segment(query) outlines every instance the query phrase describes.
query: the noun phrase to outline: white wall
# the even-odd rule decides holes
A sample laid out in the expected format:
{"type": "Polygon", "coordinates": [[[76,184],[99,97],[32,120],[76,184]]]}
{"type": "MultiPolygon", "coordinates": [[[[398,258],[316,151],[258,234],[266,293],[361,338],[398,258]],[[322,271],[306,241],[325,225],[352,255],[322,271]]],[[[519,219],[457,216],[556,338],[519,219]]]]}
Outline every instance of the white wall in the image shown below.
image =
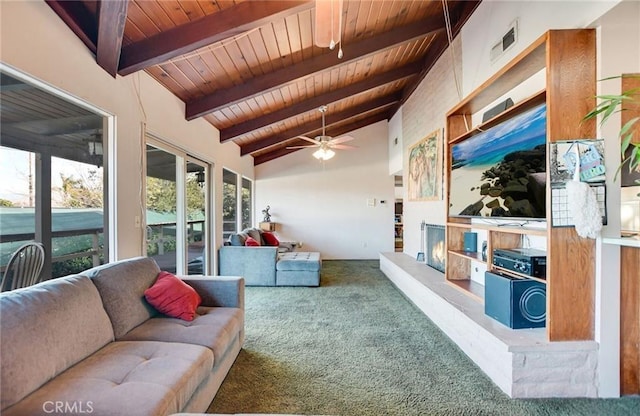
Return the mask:
{"type": "Polygon", "coordinates": [[[403,167],[403,143],[402,120],[402,106],[388,122],[389,146],[389,174],[394,175],[401,174],[403,167]]]}
{"type": "MultiPolygon", "coordinates": [[[[2,62],[7,65],[77,97],[116,117],[116,167],[117,258],[125,258],[142,254],[144,235],[141,228],[136,228],[134,218],[138,216],[144,217],[142,209],[142,176],[143,127],[160,137],[209,162],[215,163],[216,189],[215,212],[221,212],[222,190],[221,181],[222,167],[226,166],[248,177],[253,178],[253,161],[251,157],[239,158],[239,148],[234,144],[220,144],[218,131],[203,119],[186,122],[184,103],[143,72],[124,77],[113,78],[97,65],[94,56],[51,9],[43,1],[25,1],[21,2],[2,2],[0,20],[2,62]]],[[[216,230],[222,230],[221,218],[216,218],[216,230]]]]}
{"type": "MultiPolygon", "coordinates": [[[[432,224],[444,224],[446,220],[446,181],[444,177],[439,200],[435,201],[408,201],[408,179],[407,174],[408,152],[410,147],[437,129],[442,130],[443,143],[444,147],[444,131],[446,119],[446,114],[460,99],[452,69],[452,49],[448,49],[433,67],[429,73],[402,107],[403,163],[405,168],[403,172],[404,196],[404,214],[403,218],[404,228],[403,252],[415,258],[417,254],[421,249],[421,240],[420,225],[422,221],[432,224]]],[[[457,38],[454,42],[455,66],[458,76],[461,76],[460,43],[457,38]]]]}
{"type": "Polygon", "coordinates": [[[256,166],[256,219],[262,219],[261,210],[267,205],[271,206],[272,221],[277,222],[277,234],[281,241],[300,241],[304,244],[302,250],[320,252],[324,259],[377,259],[380,252],[394,251],[394,179],[388,172],[387,122],[383,121],[349,133],[357,139],[350,143],[359,148],[351,150],[337,150],[334,158],[322,163],[312,157],[313,149],[304,149],[266,163],[256,166]],[[367,199],[375,199],[375,206],[367,206],[367,199]]]}
{"type": "Polygon", "coordinates": [[[566,29],[587,27],[595,20],[617,4],[619,0],[576,1],[566,0],[534,1],[520,1],[484,0],[461,30],[462,42],[462,61],[464,66],[463,81],[464,97],[475,89],[548,30],[553,29],[566,29]],[[517,20],[518,30],[518,41],[493,63],[490,59],[490,50],[504,35],[514,20],[517,20]]]}

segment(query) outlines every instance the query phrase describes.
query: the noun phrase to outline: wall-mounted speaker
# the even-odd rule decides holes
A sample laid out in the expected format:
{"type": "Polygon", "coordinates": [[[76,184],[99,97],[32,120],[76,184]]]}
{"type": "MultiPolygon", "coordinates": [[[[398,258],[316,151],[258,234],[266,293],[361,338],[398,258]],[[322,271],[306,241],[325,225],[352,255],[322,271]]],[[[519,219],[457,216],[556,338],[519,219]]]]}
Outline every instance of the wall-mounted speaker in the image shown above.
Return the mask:
{"type": "Polygon", "coordinates": [[[505,111],[509,108],[515,104],[511,98],[507,98],[507,99],[486,111],[483,115],[482,121],[483,123],[492,118],[505,111]]]}
{"type": "Polygon", "coordinates": [[[485,314],[513,329],[546,327],[546,284],[530,279],[516,278],[503,273],[492,272],[486,271],[485,276],[485,314]]]}
{"type": "Polygon", "coordinates": [[[464,243],[463,250],[466,252],[477,252],[477,233],[473,232],[465,232],[464,235],[464,243]]]}

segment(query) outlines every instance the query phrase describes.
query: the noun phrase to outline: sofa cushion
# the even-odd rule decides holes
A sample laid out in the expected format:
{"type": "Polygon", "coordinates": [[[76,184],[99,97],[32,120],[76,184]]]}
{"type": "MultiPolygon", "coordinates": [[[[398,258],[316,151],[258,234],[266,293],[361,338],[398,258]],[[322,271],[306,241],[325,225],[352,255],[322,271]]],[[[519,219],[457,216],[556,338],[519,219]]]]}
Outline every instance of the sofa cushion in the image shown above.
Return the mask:
{"type": "Polygon", "coordinates": [[[2,410],[17,402],[48,381],[79,361],[103,347],[114,339],[113,330],[97,289],[87,277],[75,275],[46,281],[34,286],[0,294],[0,354],[2,361],[0,368],[0,383],[2,387],[1,404],[2,410]]]}
{"type": "Polygon", "coordinates": [[[228,240],[230,245],[235,246],[244,246],[246,240],[248,236],[248,234],[244,233],[236,233],[230,235],[228,240]]]}
{"type": "Polygon", "coordinates": [[[319,271],[321,267],[320,253],[316,252],[288,252],[279,254],[279,258],[275,268],[279,271],[319,271]]]}
{"type": "Polygon", "coordinates": [[[88,270],[82,273],[91,278],[101,296],[106,311],[111,321],[116,339],[121,337],[133,328],[159,313],[144,299],[144,291],[155,282],[160,269],[153,259],[144,257],[139,257],[111,263],[88,270]]]}
{"type": "Polygon", "coordinates": [[[168,415],[182,410],[198,387],[213,369],[213,355],[209,349],[194,345],[148,341],[128,342],[116,341],[111,343],[63,373],[14,406],[4,411],[2,416],[50,414],[56,401],[76,406],[75,411],[68,411],[64,414],[121,415],[168,415]]]}
{"type": "Polygon", "coordinates": [[[259,245],[264,245],[264,242],[261,235],[262,234],[262,230],[255,228],[248,228],[242,231],[242,232],[246,234],[255,240],[261,244],[259,245]]]}
{"type": "Polygon", "coordinates": [[[233,344],[233,339],[244,329],[244,313],[242,309],[222,307],[199,307],[197,317],[191,322],[170,318],[153,318],[145,322],[128,333],[123,339],[131,341],[148,340],[185,343],[199,345],[211,349],[216,360],[221,359],[228,348],[233,344]]]}
{"type": "Polygon", "coordinates": [[[247,237],[247,238],[245,242],[245,246],[261,246],[260,242],[251,237],[247,237]]]}
{"type": "Polygon", "coordinates": [[[279,246],[280,243],[277,237],[271,232],[263,232],[262,235],[263,240],[265,241],[265,245],[270,246],[279,246]]]}
{"type": "Polygon", "coordinates": [[[201,299],[197,292],[191,287],[169,272],[161,271],[158,275],[156,282],[144,292],[145,299],[160,312],[168,316],[185,320],[190,321],[194,319],[197,307],[201,304],[201,299]]]}

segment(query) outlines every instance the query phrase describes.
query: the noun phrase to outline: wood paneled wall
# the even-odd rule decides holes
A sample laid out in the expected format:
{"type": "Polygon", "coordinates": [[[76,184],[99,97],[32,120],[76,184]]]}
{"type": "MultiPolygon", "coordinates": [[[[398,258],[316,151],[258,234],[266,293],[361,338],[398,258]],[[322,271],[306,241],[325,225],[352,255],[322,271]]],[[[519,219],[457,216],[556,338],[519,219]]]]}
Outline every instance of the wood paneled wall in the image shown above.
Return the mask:
{"type": "MultiPolygon", "coordinates": [[[[620,353],[621,359],[620,367],[621,371],[621,395],[640,394],[640,248],[628,247],[621,247],[621,316],[620,341],[621,349],[620,353]]],[[[621,112],[621,126],[634,117],[640,116],[640,96],[633,105],[625,105],[626,111],[621,112]]],[[[635,88],[640,88],[640,74],[634,74],[638,78],[630,78],[626,77],[622,79],[622,92],[635,88]]],[[[633,142],[640,143],[640,123],[636,123],[634,131],[635,131],[633,142]]]]}

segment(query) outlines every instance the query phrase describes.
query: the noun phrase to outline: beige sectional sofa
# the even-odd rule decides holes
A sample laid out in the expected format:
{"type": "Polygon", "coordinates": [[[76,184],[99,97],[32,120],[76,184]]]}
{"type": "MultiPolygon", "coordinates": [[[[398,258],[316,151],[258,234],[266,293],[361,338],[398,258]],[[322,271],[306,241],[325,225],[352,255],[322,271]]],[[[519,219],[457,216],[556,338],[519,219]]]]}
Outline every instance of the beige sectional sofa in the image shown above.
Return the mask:
{"type": "Polygon", "coordinates": [[[152,259],[140,257],[104,265],[81,274],[50,280],[34,286],[0,294],[1,414],[5,416],[22,415],[79,414],[104,415],[165,415],[181,412],[202,412],[206,410],[242,347],[244,336],[244,279],[239,277],[219,277],[191,276],[182,278],[203,298],[194,321],[185,321],[160,315],[144,298],[144,291],[155,282],[160,269],[152,259]]]}

